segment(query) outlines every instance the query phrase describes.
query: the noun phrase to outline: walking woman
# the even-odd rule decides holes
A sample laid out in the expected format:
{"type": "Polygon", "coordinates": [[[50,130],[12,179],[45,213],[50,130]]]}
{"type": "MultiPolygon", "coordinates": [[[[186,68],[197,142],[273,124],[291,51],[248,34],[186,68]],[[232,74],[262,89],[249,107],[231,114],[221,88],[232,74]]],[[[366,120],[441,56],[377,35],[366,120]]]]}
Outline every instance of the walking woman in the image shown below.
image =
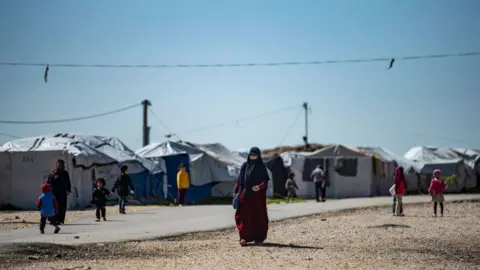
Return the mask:
{"type": "Polygon", "coordinates": [[[235,220],[237,228],[239,232],[241,246],[245,246],[250,242],[255,242],[257,245],[263,243],[267,237],[268,227],[269,222],[268,218],[266,202],[266,193],[268,185],[269,177],[266,166],[265,166],[261,157],[260,148],[254,147],[250,151],[247,161],[243,164],[233,192],[234,196],[238,196],[238,206],[235,215],[235,220]]]}
{"type": "Polygon", "coordinates": [[[177,174],[177,180],[178,196],[178,200],[179,206],[183,206],[185,203],[185,199],[187,191],[190,185],[190,181],[188,173],[186,170],[186,168],[185,164],[181,163],[179,167],[179,170],[177,174]]]}
{"type": "Polygon", "coordinates": [[[404,216],[403,211],[403,196],[405,192],[405,187],[406,187],[404,174],[404,170],[402,166],[398,166],[395,171],[394,179],[395,189],[396,206],[395,213],[396,216],[404,216]]]}
{"type": "Polygon", "coordinates": [[[63,160],[59,159],[56,164],[56,169],[52,170],[48,178],[47,183],[51,186],[52,192],[58,203],[58,213],[55,218],[56,222],[59,224],[65,224],[65,219],[67,207],[67,197],[71,192],[71,184],[68,172],[65,169],[65,163],[63,160]]]}

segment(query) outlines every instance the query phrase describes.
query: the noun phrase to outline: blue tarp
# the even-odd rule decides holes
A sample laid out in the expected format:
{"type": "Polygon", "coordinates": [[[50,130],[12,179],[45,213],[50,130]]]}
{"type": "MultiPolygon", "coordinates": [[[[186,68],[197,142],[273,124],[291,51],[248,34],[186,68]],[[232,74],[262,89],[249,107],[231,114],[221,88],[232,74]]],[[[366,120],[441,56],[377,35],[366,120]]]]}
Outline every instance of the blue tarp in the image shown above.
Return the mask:
{"type": "Polygon", "coordinates": [[[135,199],[140,200],[144,198],[151,197],[156,195],[155,193],[159,192],[158,194],[163,197],[163,185],[162,181],[163,177],[163,172],[151,175],[149,171],[142,172],[133,174],[129,174],[130,178],[132,179],[132,183],[135,189],[135,199]]]}
{"type": "MultiPolygon", "coordinates": [[[[187,172],[189,172],[189,156],[186,154],[180,154],[178,155],[174,155],[162,157],[164,159],[167,172],[168,195],[167,193],[168,200],[176,200],[178,195],[177,190],[177,175],[179,166],[182,162],[187,168],[187,172]]],[[[186,203],[190,203],[199,202],[205,199],[211,195],[211,189],[214,183],[210,183],[201,186],[197,186],[191,185],[186,194],[186,203]]]]}

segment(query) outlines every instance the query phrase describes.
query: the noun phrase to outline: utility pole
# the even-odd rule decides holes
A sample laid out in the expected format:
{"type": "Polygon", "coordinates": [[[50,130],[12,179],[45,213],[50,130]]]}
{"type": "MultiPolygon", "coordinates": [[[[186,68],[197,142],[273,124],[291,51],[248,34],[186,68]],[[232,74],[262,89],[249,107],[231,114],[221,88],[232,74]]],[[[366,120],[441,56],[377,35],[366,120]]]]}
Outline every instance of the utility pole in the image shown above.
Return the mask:
{"type": "Polygon", "coordinates": [[[143,136],[143,146],[145,146],[149,144],[150,140],[150,128],[148,125],[148,107],[152,105],[150,101],[148,99],[144,99],[146,100],[142,101],[143,109],[143,130],[142,128],[143,136]]]}
{"type": "Polygon", "coordinates": [[[303,103],[303,107],[305,111],[305,135],[303,136],[303,140],[305,144],[306,149],[308,150],[310,147],[309,148],[308,137],[308,117],[309,109],[308,104],[309,103],[305,102],[303,103]]]}

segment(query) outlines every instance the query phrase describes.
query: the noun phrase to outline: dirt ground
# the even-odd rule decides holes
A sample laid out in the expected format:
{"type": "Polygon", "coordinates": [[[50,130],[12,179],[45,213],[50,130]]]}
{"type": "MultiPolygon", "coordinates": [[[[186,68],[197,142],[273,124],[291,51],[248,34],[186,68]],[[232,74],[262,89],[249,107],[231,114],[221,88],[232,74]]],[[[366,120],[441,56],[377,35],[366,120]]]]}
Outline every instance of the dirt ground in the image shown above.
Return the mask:
{"type": "MultiPolygon", "coordinates": [[[[4,230],[17,229],[23,228],[31,226],[37,226],[39,223],[39,211],[0,211],[0,230],[4,230]]],[[[68,211],[66,217],[66,222],[77,220],[94,219],[94,209],[88,209],[86,210],[68,211]]],[[[160,206],[151,206],[127,205],[127,211],[133,212],[138,211],[159,207],[160,206]]],[[[114,206],[107,206],[107,212],[108,216],[118,215],[118,205],[114,206]]]]}
{"type": "Polygon", "coordinates": [[[405,206],[405,217],[392,217],[390,208],[376,208],[345,212],[331,213],[271,223],[267,242],[262,246],[239,247],[238,242],[238,235],[233,229],[217,232],[199,233],[153,241],[140,241],[124,243],[102,244],[75,247],[46,245],[13,246],[0,251],[0,269],[344,269],[348,268],[363,269],[480,269],[480,203],[463,202],[446,204],[445,217],[432,217],[432,204],[405,206]]]}

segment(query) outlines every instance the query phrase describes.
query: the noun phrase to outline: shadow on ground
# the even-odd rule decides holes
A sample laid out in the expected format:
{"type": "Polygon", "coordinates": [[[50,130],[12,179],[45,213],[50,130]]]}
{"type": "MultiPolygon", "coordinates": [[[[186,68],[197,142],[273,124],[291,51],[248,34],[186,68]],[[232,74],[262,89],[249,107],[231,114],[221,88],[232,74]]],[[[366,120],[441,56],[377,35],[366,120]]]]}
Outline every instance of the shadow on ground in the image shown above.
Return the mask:
{"type": "Polygon", "coordinates": [[[308,246],[292,244],[287,244],[271,243],[265,242],[265,243],[258,245],[253,245],[251,246],[263,247],[267,247],[282,248],[301,249],[323,249],[323,247],[308,246]]]}
{"type": "Polygon", "coordinates": [[[381,229],[398,228],[410,228],[412,227],[408,225],[398,224],[380,224],[382,225],[369,226],[366,228],[377,229],[381,229]]]}

